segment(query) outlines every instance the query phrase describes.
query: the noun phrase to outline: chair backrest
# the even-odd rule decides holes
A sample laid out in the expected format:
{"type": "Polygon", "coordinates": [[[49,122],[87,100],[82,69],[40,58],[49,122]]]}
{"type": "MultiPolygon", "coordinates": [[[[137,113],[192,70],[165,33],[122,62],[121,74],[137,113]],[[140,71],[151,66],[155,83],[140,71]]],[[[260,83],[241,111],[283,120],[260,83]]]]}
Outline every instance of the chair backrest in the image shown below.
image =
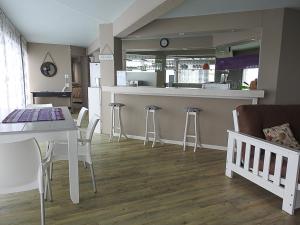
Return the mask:
{"type": "Polygon", "coordinates": [[[78,115],[77,122],[76,120],[76,124],[79,128],[80,126],[81,128],[82,120],[87,113],[88,111],[88,109],[84,107],[82,107],[78,115]]]}
{"type": "Polygon", "coordinates": [[[42,108],[46,108],[53,107],[53,105],[51,104],[29,104],[25,107],[29,109],[42,108]]]}
{"type": "Polygon", "coordinates": [[[95,130],[96,126],[100,119],[98,115],[94,114],[88,125],[86,132],[86,139],[87,139],[91,141],[93,136],[94,130],[95,130]]]}
{"type": "Polygon", "coordinates": [[[19,142],[0,144],[0,194],[14,193],[28,190],[39,189],[40,193],[43,193],[43,177],[41,157],[40,148],[34,138],[19,142]]]}

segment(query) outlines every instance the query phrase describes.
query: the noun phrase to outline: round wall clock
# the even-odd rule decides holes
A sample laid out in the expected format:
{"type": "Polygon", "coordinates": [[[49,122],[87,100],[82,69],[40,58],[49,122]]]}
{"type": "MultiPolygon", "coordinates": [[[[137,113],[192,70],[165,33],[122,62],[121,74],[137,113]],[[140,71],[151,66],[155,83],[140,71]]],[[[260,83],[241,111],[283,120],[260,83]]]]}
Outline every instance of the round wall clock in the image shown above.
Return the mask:
{"type": "Polygon", "coordinates": [[[53,76],[57,73],[57,69],[56,65],[52,62],[46,62],[42,63],[42,64],[40,68],[41,73],[46,76],[48,77],[52,77],[53,76]]]}
{"type": "Polygon", "coordinates": [[[166,38],[162,38],[160,41],[160,45],[162,48],[166,48],[169,44],[169,40],[166,38]]]}

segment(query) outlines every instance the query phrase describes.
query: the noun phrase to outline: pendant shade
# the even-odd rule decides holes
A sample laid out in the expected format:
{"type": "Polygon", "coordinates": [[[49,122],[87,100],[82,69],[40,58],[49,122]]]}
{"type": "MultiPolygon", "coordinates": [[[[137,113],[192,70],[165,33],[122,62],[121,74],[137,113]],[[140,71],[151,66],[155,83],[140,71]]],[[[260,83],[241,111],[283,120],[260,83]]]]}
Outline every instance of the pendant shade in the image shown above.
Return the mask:
{"type": "Polygon", "coordinates": [[[204,63],[206,64],[203,64],[203,70],[209,70],[210,68],[208,63],[204,63]]]}

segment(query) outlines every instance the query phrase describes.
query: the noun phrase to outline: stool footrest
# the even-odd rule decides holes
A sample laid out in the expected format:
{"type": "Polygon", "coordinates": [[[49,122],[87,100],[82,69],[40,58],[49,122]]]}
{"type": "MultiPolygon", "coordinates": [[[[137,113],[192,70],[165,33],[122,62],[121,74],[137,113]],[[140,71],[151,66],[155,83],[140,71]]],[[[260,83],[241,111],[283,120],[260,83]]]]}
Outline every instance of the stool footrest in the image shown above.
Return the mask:
{"type": "Polygon", "coordinates": [[[187,138],[196,138],[196,136],[194,135],[186,135],[187,138]]]}

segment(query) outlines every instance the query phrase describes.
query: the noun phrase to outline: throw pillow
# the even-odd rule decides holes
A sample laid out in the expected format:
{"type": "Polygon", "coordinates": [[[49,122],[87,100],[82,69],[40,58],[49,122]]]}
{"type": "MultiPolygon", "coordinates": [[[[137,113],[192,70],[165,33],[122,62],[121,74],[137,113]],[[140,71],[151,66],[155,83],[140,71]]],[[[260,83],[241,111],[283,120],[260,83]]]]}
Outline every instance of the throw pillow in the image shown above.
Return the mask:
{"type": "Polygon", "coordinates": [[[289,147],[295,149],[300,149],[300,145],[296,139],[295,138],[290,128],[290,126],[288,123],[277,126],[276,126],[269,128],[262,129],[265,136],[266,140],[289,147]]]}

